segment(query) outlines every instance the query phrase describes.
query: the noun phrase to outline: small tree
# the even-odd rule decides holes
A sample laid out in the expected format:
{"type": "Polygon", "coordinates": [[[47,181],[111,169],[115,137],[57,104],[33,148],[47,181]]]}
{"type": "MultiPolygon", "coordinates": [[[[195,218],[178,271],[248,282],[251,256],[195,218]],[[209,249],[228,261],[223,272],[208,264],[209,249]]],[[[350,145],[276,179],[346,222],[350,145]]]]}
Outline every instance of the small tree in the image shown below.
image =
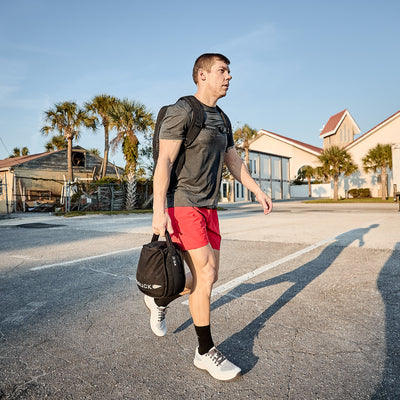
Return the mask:
{"type": "Polygon", "coordinates": [[[96,148],[92,148],[88,150],[90,151],[89,152],[95,155],[100,157],[100,150],[96,148]]]}
{"type": "Polygon", "coordinates": [[[45,148],[47,152],[49,152],[57,150],[62,150],[67,148],[68,146],[68,142],[65,137],[65,136],[61,134],[59,135],[55,135],[46,143],[45,148]]]}
{"type": "Polygon", "coordinates": [[[16,146],[13,150],[13,153],[8,157],[12,158],[16,157],[29,155],[29,150],[26,146],[21,149],[17,147],[16,146]]]}
{"type": "MultiPolygon", "coordinates": [[[[244,150],[245,156],[245,163],[250,172],[249,148],[251,139],[255,138],[257,134],[257,131],[249,126],[250,125],[246,124],[239,128],[234,132],[233,137],[237,147],[244,150]]],[[[246,195],[245,199],[248,200],[248,192],[246,189],[246,195]]]]}
{"type": "Polygon", "coordinates": [[[307,179],[308,185],[309,197],[312,197],[311,183],[311,179],[315,176],[315,173],[314,168],[308,165],[306,165],[301,168],[300,173],[303,178],[307,179]]]}
{"type": "Polygon", "coordinates": [[[387,169],[392,169],[392,152],[390,144],[382,145],[384,144],[377,144],[374,148],[370,149],[365,157],[362,159],[364,171],[368,173],[371,169],[375,173],[379,172],[382,187],[381,194],[383,200],[387,198],[388,194],[388,185],[387,178],[388,174],[387,169]]]}
{"type": "Polygon", "coordinates": [[[322,164],[321,169],[319,172],[321,174],[328,177],[333,180],[334,188],[334,200],[337,201],[338,199],[338,186],[340,175],[348,176],[357,171],[358,169],[357,165],[353,162],[350,154],[346,150],[342,149],[337,146],[331,146],[323,151],[323,153],[318,157],[322,164]]]}

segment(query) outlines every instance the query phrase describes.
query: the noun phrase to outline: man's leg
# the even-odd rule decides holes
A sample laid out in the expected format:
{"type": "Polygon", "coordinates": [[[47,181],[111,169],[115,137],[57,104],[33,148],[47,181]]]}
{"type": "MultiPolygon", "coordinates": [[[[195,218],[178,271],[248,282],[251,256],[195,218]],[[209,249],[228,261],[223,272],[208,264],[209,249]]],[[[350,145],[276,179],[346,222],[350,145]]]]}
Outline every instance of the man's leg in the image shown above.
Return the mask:
{"type": "Polygon", "coordinates": [[[226,359],[226,358],[214,345],[212,338],[210,326],[210,298],[213,285],[218,280],[219,260],[219,251],[214,249],[209,245],[193,250],[189,250],[186,254],[186,261],[190,268],[193,276],[192,289],[189,298],[189,306],[199,343],[195,353],[194,365],[198,368],[208,371],[214,378],[225,381],[234,379],[241,374],[241,369],[226,359]]]}
{"type": "Polygon", "coordinates": [[[205,326],[210,324],[210,298],[213,285],[218,280],[219,258],[219,251],[212,248],[210,244],[199,249],[189,250],[185,253],[185,260],[192,274],[192,281],[190,289],[191,289],[189,297],[189,307],[195,326],[205,326]]]}

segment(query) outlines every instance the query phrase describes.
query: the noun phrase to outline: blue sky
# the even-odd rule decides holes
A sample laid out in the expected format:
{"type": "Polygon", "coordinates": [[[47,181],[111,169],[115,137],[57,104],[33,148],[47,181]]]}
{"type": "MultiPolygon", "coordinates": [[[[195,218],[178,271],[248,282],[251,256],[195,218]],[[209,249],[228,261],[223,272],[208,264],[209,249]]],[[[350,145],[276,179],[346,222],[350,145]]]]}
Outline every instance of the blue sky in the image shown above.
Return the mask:
{"type": "MultiPolygon", "coordinates": [[[[182,1],[72,0],[66,1],[34,0],[0,1],[0,159],[8,157],[14,147],[28,146],[31,154],[42,152],[48,139],[40,134],[43,123],[43,113],[57,102],[74,101],[81,105],[96,95],[104,93],[141,102],[155,114],[162,105],[173,103],[182,95],[195,93],[195,86],[191,79],[191,70],[196,57],[205,52],[221,52],[231,60],[232,82],[227,96],[218,103],[230,117],[234,128],[245,123],[256,129],[264,129],[320,147],[319,131],[332,115],[347,108],[364,133],[400,109],[400,54],[399,50],[400,26],[400,2],[392,0],[336,1],[268,0],[226,1],[206,0],[199,2],[182,1]]],[[[78,144],[86,148],[97,148],[103,152],[103,134],[100,129],[96,134],[83,132],[78,144]]],[[[118,151],[110,157],[119,165],[124,166],[122,155],[118,151]]]]}

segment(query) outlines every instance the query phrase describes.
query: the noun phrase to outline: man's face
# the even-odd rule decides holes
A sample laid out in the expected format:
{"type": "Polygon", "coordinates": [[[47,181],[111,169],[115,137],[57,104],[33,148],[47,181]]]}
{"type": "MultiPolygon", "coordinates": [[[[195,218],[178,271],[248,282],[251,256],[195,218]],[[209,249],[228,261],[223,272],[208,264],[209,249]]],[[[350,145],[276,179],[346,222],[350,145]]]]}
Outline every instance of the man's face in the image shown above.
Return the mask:
{"type": "Polygon", "coordinates": [[[226,63],[220,60],[216,60],[211,67],[210,71],[203,71],[207,90],[209,90],[211,94],[217,98],[225,97],[229,87],[229,83],[232,78],[229,67],[226,63]]]}

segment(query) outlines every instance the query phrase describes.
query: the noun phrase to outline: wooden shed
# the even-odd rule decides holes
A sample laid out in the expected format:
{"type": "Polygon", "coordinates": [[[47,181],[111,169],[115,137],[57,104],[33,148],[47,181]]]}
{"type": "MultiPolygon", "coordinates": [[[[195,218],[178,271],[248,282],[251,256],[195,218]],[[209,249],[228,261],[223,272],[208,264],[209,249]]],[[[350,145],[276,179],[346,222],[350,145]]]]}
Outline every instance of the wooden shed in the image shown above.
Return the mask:
{"type": "MultiPolygon", "coordinates": [[[[9,158],[0,161],[0,213],[8,212],[25,211],[26,207],[31,207],[39,203],[50,203],[59,201],[61,195],[68,176],[67,157],[67,149],[57,151],[9,158]]],[[[103,159],[79,146],[75,146],[72,152],[72,159],[74,179],[84,181],[90,181],[98,177],[100,174],[103,159]]],[[[123,169],[108,162],[107,171],[107,176],[120,178],[123,173],[123,169]]]]}

